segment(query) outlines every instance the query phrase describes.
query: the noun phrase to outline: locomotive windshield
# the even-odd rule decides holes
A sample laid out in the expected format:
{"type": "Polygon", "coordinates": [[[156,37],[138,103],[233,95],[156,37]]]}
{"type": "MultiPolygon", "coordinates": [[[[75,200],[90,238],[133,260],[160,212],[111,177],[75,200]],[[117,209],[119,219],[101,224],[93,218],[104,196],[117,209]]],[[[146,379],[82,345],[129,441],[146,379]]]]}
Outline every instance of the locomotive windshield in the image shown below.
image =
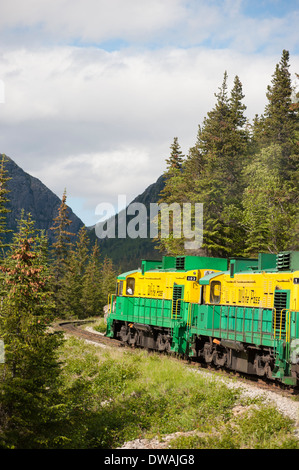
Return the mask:
{"type": "Polygon", "coordinates": [[[134,295],[135,284],[135,280],[136,279],[128,277],[130,278],[127,278],[126,293],[126,295],[134,295]]]}

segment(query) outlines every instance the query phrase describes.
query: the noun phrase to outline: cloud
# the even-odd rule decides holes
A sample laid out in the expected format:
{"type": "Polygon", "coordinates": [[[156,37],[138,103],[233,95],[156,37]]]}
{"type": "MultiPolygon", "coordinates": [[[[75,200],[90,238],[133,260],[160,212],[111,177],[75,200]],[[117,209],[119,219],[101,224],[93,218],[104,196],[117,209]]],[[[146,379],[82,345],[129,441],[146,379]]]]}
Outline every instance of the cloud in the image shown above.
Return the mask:
{"type": "Polygon", "coordinates": [[[251,52],[265,48],[273,51],[283,37],[289,48],[298,48],[297,31],[299,8],[293,1],[271,0],[256,2],[245,0],[200,0],[148,0],[144,2],[137,0],[56,0],[44,2],[37,0],[28,0],[24,2],[17,0],[11,0],[1,5],[0,30],[1,44],[25,44],[37,47],[42,42],[51,45],[106,45],[110,43],[115,46],[121,44],[143,47],[192,47],[202,45],[207,45],[218,48],[231,47],[241,51],[251,52]]]}
{"type": "Polygon", "coordinates": [[[27,0],[25,4],[19,0],[10,0],[12,1],[3,5],[0,21],[0,27],[7,29],[13,27],[23,29],[22,34],[25,28],[30,27],[32,34],[36,31],[53,40],[58,37],[59,41],[69,39],[77,39],[81,41],[94,41],[99,42],[121,37],[126,40],[147,39],[155,33],[175,24],[179,21],[185,9],[184,2],[177,0],[149,0],[145,3],[138,0],[87,0],[83,1],[77,0],[53,0],[49,2],[41,2],[37,0],[27,0]]]}
{"type": "Polygon", "coordinates": [[[169,156],[170,146],[176,135],[185,155],[195,142],[198,126],[215,104],[215,94],[222,82],[224,71],[228,72],[230,88],[236,74],[242,80],[248,118],[263,112],[266,99],[265,92],[284,47],[291,51],[291,72],[299,72],[299,62],[297,36],[298,10],[294,8],[258,17],[246,14],[247,0],[202,1],[168,0],[149,0],[145,3],[138,0],[90,0],[84,1],[58,0],[49,2],[12,0],[3,3],[0,21],[0,39],[3,47],[0,56],[0,81],[5,87],[5,102],[0,105],[0,151],[9,155],[26,171],[38,177],[60,197],[65,187],[71,200],[80,199],[80,215],[85,221],[93,216],[96,205],[102,202],[117,202],[117,194],[127,194],[128,200],[132,199],[158,178],[165,168],[165,159],[169,156]]]}
{"type": "Polygon", "coordinates": [[[0,103],[4,103],[5,101],[5,88],[4,83],[1,79],[0,82],[0,103]]]}

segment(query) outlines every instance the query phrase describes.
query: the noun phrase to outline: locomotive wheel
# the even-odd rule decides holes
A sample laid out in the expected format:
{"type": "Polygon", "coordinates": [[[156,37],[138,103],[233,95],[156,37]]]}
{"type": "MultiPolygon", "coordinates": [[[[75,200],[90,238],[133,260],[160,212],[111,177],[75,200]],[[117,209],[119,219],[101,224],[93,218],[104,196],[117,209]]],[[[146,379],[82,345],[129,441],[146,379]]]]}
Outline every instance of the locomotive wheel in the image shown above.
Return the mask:
{"type": "Polygon", "coordinates": [[[222,367],[226,364],[227,360],[227,353],[223,351],[215,351],[214,358],[214,362],[216,366],[222,367]]]}
{"type": "Polygon", "coordinates": [[[128,342],[131,346],[135,346],[136,343],[138,338],[138,331],[134,329],[133,331],[131,330],[128,336],[128,342]]]}
{"type": "Polygon", "coordinates": [[[268,378],[272,378],[272,372],[270,364],[271,360],[270,356],[269,355],[265,356],[257,354],[256,355],[254,361],[254,365],[256,372],[258,376],[262,377],[266,376],[268,378]]]}
{"type": "Polygon", "coordinates": [[[214,353],[213,346],[209,343],[205,343],[204,348],[204,358],[207,364],[208,362],[208,364],[212,363],[214,357],[214,353]]]}
{"type": "Polygon", "coordinates": [[[156,342],[157,348],[157,350],[161,352],[166,351],[168,354],[170,351],[171,347],[168,335],[160,333],[158,333],[156,342]]]}

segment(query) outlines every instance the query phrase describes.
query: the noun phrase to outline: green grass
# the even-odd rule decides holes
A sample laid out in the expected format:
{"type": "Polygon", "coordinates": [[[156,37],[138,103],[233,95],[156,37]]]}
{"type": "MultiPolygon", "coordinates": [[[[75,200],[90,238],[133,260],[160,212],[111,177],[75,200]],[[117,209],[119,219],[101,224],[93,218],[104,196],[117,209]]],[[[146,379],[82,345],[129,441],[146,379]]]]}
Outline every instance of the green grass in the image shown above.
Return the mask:
{"type": "Polygon", "coordinates": [[[97,331],[101,333],[105,333],[107,328],[107,325],[105,320],[103,319],[105,318],[100,318],[93,326],[93,328],[97,331]]]}
{"type": "Polygon", "coordinates": [[[126,441],[140,438],[160,436],[176,432],[197,431],[190,436],[182,436],[172,441],[172,448],[212,449],[217,448],[299,448],[298,442],[292,434],[294,424],[276,410],[260,404],[252,406],[252,402],[241,399],[238,391],[229,389],[211,375],[211,379],[202,376],[183,363],[166,356],[149,353],[143,350],[111,349],[97,347],[75,338],[69,338],[60,353],[64,361],[62,386],[65,402],[67,423],[63,430],[62,437],[57,440],[57,447],[72,448],[116,448],[126,441]],[[234,416],[234,407],[241,403],[244,407],[244,413],[234,416]]]}
{"type": "Polygon", "coordinates": [[[246,411],[242,417],[233,418],[222,427],[216,435],[196,436],[186,437],[182,436],[172,441],[171,448],[186,449],[186,448],[193,449],[299,449],[298,441],[292,434],[292,423],[290,419],[284,417],[274,408],[262,406],[260,409],[246,411]]]}

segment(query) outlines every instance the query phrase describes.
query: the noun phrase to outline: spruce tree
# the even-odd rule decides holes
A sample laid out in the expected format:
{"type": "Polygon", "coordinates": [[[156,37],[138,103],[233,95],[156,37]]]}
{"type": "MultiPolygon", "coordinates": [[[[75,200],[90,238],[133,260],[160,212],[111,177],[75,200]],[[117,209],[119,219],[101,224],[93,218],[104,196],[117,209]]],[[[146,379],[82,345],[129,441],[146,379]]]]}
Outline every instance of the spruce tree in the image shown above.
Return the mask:
{"type": "Polygon", "coordinates": [[[52,264],[53,276],[53,290],[55,294],[55,299],[57,308],[57,312],[59,315],[63,315],[63,310],[65,305],[63,292],[62,291],[62,280],[66,275],[68,270],[70,255],[72,246],[71,237],[75,235],[67,230],[72,222],[68,216],[68,208],[66,204],[66,189],[64,191],[60,206],[58,210],[58,215],[54,220],[51,229],[54,232],[55,240],[52,246],[52,252],[53,260],[52,264]]]}
{"type": "Polygon", "coordinates": [[[182,174],[183,156],[179,142],[177,137],[175,137],[173,142],[170,147],[171,150],[170,157],[166,159],[166,169],[164,173],[165,185],[163,189],[160,194],[162,202],[166,202],[178,201],[181,197],[182,192],[180,186],[182,179],[182,174]]]}
{"type": "MultiPolygon", "coordinates": [[[[233,87],[229,97],[227,83],[228,77],[225,71],[222,84],[215,96],[216,104],[204,119],[203,125],[199,126],[196,144],[191,148],[187,157],[180,166],[172,165],[172,155],[167,161],[166,183],[159,202],[171,203],[176,202],[180,204],[184,202],[195,203],[203,203],[204,217],[204,243],[200,251],[212,255],[240,254],[244,247],[244,229],[241,223],[242,205],[242,193],[245,185],[242,179],[242,171],[248,161],[249,133],[247,127],[247,120],[244,114],[246,107],[242,101],[244,97],[241,81],[238,76],[235,77],[233,87]]],[[[158,239],[159,247],[174,255],[184,254],[184,239],[174,239],[172,230],[168,239],[158,239]]]]}
{"type": "Polygon", "coordinates": [[[279,161],[280,162],[282,150],[279,145],[275,144],[261,150],[252,163],[245,169],[245,175],[248,180],[248,185],[245,190],[243,199],[244,213],[243,219],[246,229],[246,251],[252,255],[256,255],[261,251],[275,253],[282,251],[290,247],[290,243],[292,236],[292,227],[296,218],[296,206],[293,205],[290,196],[290,183],[281,178],[279,161]]]}
{"type": "Polygon", "coordinates": [[[265,132],[267,137],[271,143],[286,144],[292,136],[294,123],[294,112],[291,106],[292,85],[291,80],[291,76],[289,70],[289,53],[287,50],[283,50],[281,60],[276,66],[275,71],[272,77],[271,85],[268,86],[266,95],[268,100],[265,110],[265,132]]]}
{"type": "Polygon", "coordinates": [[[101,275],[102,283],[102,306],[106,305],[108,300],[108,295],[114,293],[115,293],[116,278],[116,274],[113,265],[112,260],[106,256],[104,259],[101,269],[102,273],[101,275]]]}
{"type": "MultiPolygon", "coordinates": [[[[289,178],[292,189],[291,201],[294,208],[298,207],[299,199],[299,144],[298,146],[299,138],[299,92],[294,89],[294,93],[292,97],[292,103],[291,107],[294,113],[295,118],[295,122],[293,140],[294,144],[292,152],[289,157],[291,170],[289,170],[289,178]]],[[[290,229],[291,235],[290,240],[289,249],[295,250],[299,250],[299,213],[297,210],[294,219],[294,223],[290,229]]],[[[299,74],[296,74],[297,79],[299,79],[299,74]]]]}
{"type": "Polygon", "coordinates": [[[198,165],[200,172],[197,187],[198,200],[204,204],[204,242],[203,247],[209,255],[239,255],[243,248],[243,230],[239,223],[243,188],[241,176],[242,169],[247,164],[248,141],[249,137],[245,125],[247,120],[243,114],[246,108],[242,101],[244,97],[242,90],[242,84],[236,75],[233,88],[229,98],[227,88],[227,74],[225,71],[222,85],[215,95],[217,99],[215,106],[207,115],[199,132],[197,145],[198,165]]]}
{"type": "MultiPolygon", "coordinates": [[[[183,202],[186,202],[186,197],[184,189],[183,168],[184,163],[182,151],[177,137],[176,136],[170,148],[171,150],[170,157],[166,159],[166,170],[164,173],[165,185],[160,194],[159,204],[165,204],[170,205],[173,203],[180,207],[179,212],[181,212],[181,207],[183,202]]],[[[175,223],[176,224],[181,227],[182,223],[181,215],[176,216],[176,213],[170,210],[169,213],[169,217],[166,223],[169,224],[169,236],[165,238],[162,229],[162,224],[164,220],[160,214],[157,218],[156,222],[158,227],[158,237],[154,240],[161,251],[174,256],[182,254],[184,250],[183,245],[183,239],[174,238],[173,228],[175,223]]]]}
{"type": "Polygon", "coordinates": [[[64,260],[69,254],[69,249],[72,245],[70,238],[73,234],[67,230],[68,226],[73,222],[68,218],[68,208],[66,204],[66,190],[64,190],[60,206],[58,210],[58,214],[54,221],[53,225],[50,229],[54,231],[55,236],[56,240],[53,244],[53,248],[55,249],[55,258],[60,261],[64,260]]]}
{"type": "Polygon", "coordinates": [[[260,148],[266,147],[273,144],[279,144],[282,150],[280,172],[284,178],[292,179],[293,173],[297,170],[298,164],[298,109],[294,106],[292,97],[294,92],[291,79],[289,59],[289,51],[283,50],[280,62],[276,65],[275,70],[272,76],[271,85],[268,85],[266,96],[268,101],[265,107],[264,113],[259,120],[256,120],[254,137],[258,141],[260,148]]]}
{"type": "Polygon", "coordinates": [[[72,249],[69,256],[69,260],[66,272],[65,273],[61,280],[61,289],[60,293],[61,303],[63,306],[64,315],[70,316],[74,316],[77,318],[83,318],[85,315],[81,301],[83,288],[83,279],[88,261],[89,241],[86,228],[82,227],[78,233],[77,240],[72,249]]]}
{"type": "Polygon", "coordinates": [[[289,51],[283,50],[281,60],[276,66],[266,93],[268,101],[265,107],[264,115],[255,118],[253,126],[253,145],[255,152],[252,162],[244,174],[248,182],[243,201],[244,207],[244,223],[248,232],[247,251],[256,253],[259,245],[261,250],[273,251],[291,249],[298,249],[298,234],[299,220],[296,208],[298,204],[299,184],[299,164],[298,146],[299,124],[297,98],[294,94],[289,67],[289,51]],[[253,234],[258,231],[259,225],[261,232],[258,238],[253,234]],[[257,176],[262,174],[264,175],[264,179],[257,176]],[[255,193],[256,199],[251,196],[255,193]]]}
{"type": "Polygon", "coordinates": [[[45,263],[45,256],[44,245],[40,237],[35,238],[34,227],[29,214],[26,219],[23,214],[18,226],[18,231],[14,236],[13,241],[4,263],[1,267],[1,279],[5,291],[0,308],[0,335],[5,345],[5,362],[1,365],[0,400],[0,414],[1,418],[0,435],[1,447],[37,448],[48,445],[49,429],[52,420],[56,415],[55,407],[58,390],[58,380],[60,372],[60,368],[57,356],[57,349],[61,342],[60,336],[49,331],[49,327],[53,319],[54,301],[50,286],[50,280],[48,267],[45,263]]]}
{"type": "Polygon", "coordinates": [[[82,295],[80,300],[82,308],[82,317],[89,317],[103,314],[103,308],[107,302],[107,298],[104,296],[108,293],[103,294],[103,277],[102,266],[100,262],[100,252],[97,240],[92,249],[82,281],[82,295]]]}
{"type": "Polygon", "coordinates": [[[183,160],[183,156],[180,145],[178,141],[178,137],[174,137],[174,140],[170,148],[171,148],[171,152],[170,156],[166,161],[168,170],[173,168],[177,169],[181,169],[182,167],[183,160]]]}

